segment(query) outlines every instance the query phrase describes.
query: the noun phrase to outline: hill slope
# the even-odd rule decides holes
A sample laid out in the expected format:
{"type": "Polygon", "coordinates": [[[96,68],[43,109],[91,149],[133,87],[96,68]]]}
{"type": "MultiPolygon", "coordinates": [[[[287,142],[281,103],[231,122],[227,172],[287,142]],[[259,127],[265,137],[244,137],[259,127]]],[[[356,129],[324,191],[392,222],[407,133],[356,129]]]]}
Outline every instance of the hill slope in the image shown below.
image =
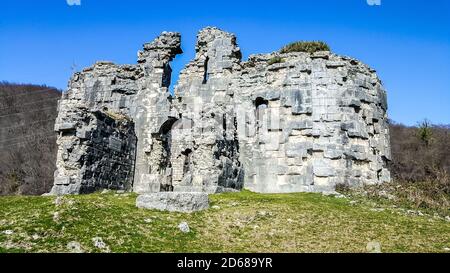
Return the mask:
{"type": "Polygon", "coordinates": [[[55,201],[55,197],[0,197],[0,252],[67,252],[79,245],[84,252],[279,252],[366,252],[367,243],[374,241],[380,243],[382,252],[443,252],[450,251],[450,222],[438,217],[423,215],[409,215],[406,210],[389,207],[376,207],[367,203],[341,198],[330,197],[308,193],[284,194],[258,194],[245,191],[238,193],[210,195],[212,207],[206,211],[191,214],[171,213],[139,209],[135,207],[135,194],[120,194],[110,193],[60,197],[55,201]],[[181,221],[186,221],[191,229],[189,233],[182,233],[178,227],[181,221]]]}
{"type": "Polygon", "coordinates": [[[56,135],[53,130],[55,120],[57,113],[57,102],[61,94],[57,89],[45,86],[4,83],[0,82],[0,195],[11,194],[41,194],[49,191],[53,182],[53,173],[55,169],[56,151],[56,135]]]}

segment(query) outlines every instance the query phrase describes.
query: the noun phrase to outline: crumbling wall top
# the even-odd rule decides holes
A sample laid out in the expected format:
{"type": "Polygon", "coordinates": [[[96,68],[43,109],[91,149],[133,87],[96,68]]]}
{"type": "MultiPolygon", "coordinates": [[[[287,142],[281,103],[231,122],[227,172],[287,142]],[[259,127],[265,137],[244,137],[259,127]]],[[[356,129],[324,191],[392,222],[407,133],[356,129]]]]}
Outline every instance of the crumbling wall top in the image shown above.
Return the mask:
{"type": "Polygon", "coordinates": [[[197,38],[197,42],[195,47],[197,54],[202,54],[215,47],[219,46],[223,46],[227,47],[228,45],[236,54],[236,56],[240,61],[241,57],[241,53],[236,41],[236,36],[232,33],[226,32],[216,27],[206,27],[199,31],[197,38]]]}
{"type": "Polygon", "coordinates": [[[144,44],[143,50],[138,52],[138,63],[146,62],[147,58],[158,57],[161,59],[166,59],[170,61],[178,54],[182,54],[181,43],[181,34],[177,32],[167,32],[163,31],[156,39],[151,42],[144,44]]]}

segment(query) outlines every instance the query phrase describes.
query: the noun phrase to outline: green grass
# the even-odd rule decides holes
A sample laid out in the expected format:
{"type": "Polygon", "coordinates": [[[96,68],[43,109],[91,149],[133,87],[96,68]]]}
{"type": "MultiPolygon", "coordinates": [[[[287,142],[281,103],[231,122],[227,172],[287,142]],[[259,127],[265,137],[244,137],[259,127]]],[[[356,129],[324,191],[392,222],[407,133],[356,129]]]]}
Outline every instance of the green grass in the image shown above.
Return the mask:
{"type": "Polygon", "coordinates": [[[299,52],[303,52],[312,53],[320,51],[330,51],[330,47],[324,42],[320,41],[298,41],[289,44],[283,47],[280,51],[280,53],[299,52]]]}
{"type": "Polygon", "coordinates": [[[219,206],[205,211],[189,214],[162,212],[135,208],[135,194],[96,194],[63,197],[63,204],[55,205],[55,197],[29,197],[17,196],[0,198],[0,252],[67,252],[67,244],[72,241],[79,242],[85,252],[98,252],[103,251],[93,245],[92,238],[100,236],[112,252],[365,252],[367,243],[371,241],[381,242],[382,252],[445,252],[450,246],[450,223],[442,219],[429,216],[407,215],[396,209],[385,207],[383,211],[376,211],[373,206],[363,203],[352,203],[347,199],[323,196],[319,194],[306,193],[284,194],[258,194],[245,191],[238,193],[210,195],[211,206],[219,206]],[[184,234],[178,228],[178,224],[182,221],[188,222],[192,232],[184,234]],[[59,219],[54,219],[54,212],[59,212],[59,219]],[[5,230],[12,230],[13,234],[6,234],[5,230]]]}
{"type": "Polygon", "coordinates": [[[282,63],[286,61],[282,58],[278,56],[276,56],[268,60],[268,65],[271,65],[277,63],[282,63]]]}

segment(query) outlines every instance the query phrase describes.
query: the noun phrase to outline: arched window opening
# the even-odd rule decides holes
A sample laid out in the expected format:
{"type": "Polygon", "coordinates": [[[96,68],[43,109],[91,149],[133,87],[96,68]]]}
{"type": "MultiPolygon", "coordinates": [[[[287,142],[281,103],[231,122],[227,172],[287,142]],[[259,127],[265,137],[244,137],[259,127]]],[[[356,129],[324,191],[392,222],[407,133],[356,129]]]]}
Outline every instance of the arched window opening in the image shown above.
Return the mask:
{"type": "Polygon", "coordinates": [[[261,97],[257,97],[254,102],[256,110],[256,116],[257,126],[259,127],[261,124],[263,116],[263,112],[262,111],[268,107],[268,100],[265,99],[261,97]]]}

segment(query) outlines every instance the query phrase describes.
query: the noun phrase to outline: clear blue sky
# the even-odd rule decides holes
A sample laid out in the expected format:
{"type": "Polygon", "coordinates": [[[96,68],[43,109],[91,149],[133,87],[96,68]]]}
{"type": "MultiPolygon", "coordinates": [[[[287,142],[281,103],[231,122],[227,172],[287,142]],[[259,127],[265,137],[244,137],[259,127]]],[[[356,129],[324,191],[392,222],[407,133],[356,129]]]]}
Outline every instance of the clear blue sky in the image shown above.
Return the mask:
{"type": "Polygon", "coordinates": [[[65,89],[71,73],[71,65],[76,64],[78,70],[91,65],[97,60],[110,60],[120,64],[136,63],[136,53],[144,43],[152,40],[163,30],[181,32],[184,54],[176,58],[172,64],[175,81],[179,71],[194,55],[195,36],[198,30],[210,24],[236,34],[245,60],[249,54],[275,51],[288,42],[299,40],[325,40],[334,52],[355,57],[375,68],[388,91],[389,115],[393,120],[411,125],[426,117],[436,123],[450,124],[450,0],[427,1],[423,0],[381,0],[381,6],[369,6],[365,0],[355,0],[261,1],[185,1],[81,0],[81,6],[69,6],[65,0],[6,0],[0,2],[0,80],[41,84],[45,84],[65,89]]]}

